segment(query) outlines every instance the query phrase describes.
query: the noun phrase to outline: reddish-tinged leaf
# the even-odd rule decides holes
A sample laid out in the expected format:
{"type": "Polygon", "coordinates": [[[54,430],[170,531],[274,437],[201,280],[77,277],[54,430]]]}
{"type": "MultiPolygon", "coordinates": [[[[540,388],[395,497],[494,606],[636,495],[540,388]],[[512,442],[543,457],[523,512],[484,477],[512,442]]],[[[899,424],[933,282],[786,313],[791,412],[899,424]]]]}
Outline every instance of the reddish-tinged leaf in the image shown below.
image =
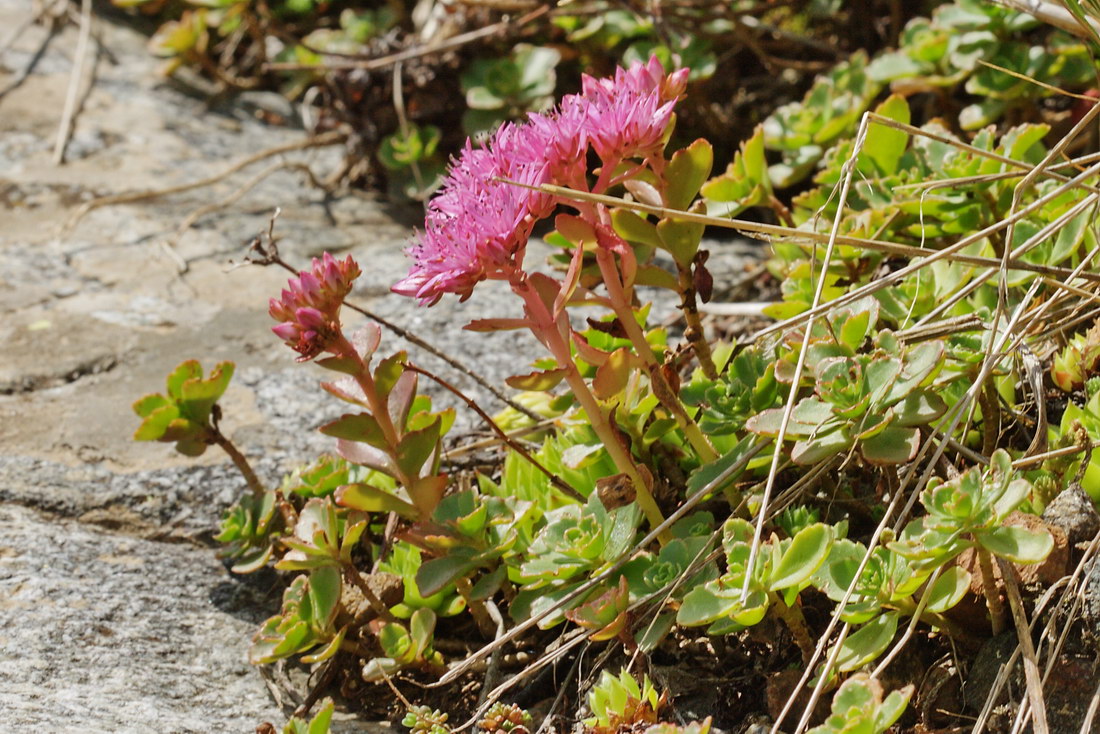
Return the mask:
{"type": "Polygon", "coordinates": [[[341,486],[337,489],[334,496],[337,503],[342,506],[365,512],[383,513],[394,512],[403,517],[416,520],[419,516],[416,507],[386,491],[368,484],[359,483],[341,486]]]}
{"type": "Polygon", "coordinates": [[[560,383],[567,373],[566,369],[551,369],[553,370],[537,371],[522,375],[508,377],[505,381],[511,387],[518,390],[533,391],[545,391],[551,389],[560,383]]]}
{"type": "Polygon", "coordinates": [[[415,398],[418,379],[418,374],[410,370],[403,373],[398,379],[387,398],[390,417],[394,425],[400,428],[406,425],[413,400],[415,398]]]}
{"type": "Polygon", "coordinates": [[[369,363],[372,356],[379,346],[381,337],[381,328],[376,324],[372,323],[368,323],[353,333],[350,338],[351,343],[360,356],[364,363],[369,363]]]}
{"type": "Polygon", "coordinates": [[[394,470],[391,460],[385,452],[368,444],[356,441],[351,441],[344,439],[337,439],[336,452],[347,461],[381,471],[388,474],[392,474],[394,470]]]}
{"type": "Polygon", "coordinates": [[[378,423],[371,415],[364,413],[357,414],[344,414],[339,418],[321,427],[320,432],[326,435],[349,440],[365,442],[378,448],[387,448],[387,443],[385,437],[378,423]]]}
{"type": "Polygon", "coordinates": [[[555,219],[555,226],[558,232],[575,245],[582,247],[596,245],[596,232],[590,223],[574,215],[566,214],[559,214],[555,219]]]}
{"type": "Polygon", "coordinates": [[[404,473],[410,478],[419,476],[424,465],[436,450],[439,442],[442,421],[438,418],[425,428],[407,433],[401,439],[397,447],[396,461],[404,473]]]}
{"type": "Polygon", "coordinates": [[[423,517],[430,517],[442,498],[448,483],[448,477],[444,475],[434,475],[417,479],[407,488],[414,505],[423,517]]]}
{"type": "Polygon", "coordinates": [[[361,363],[356,359],[348,357],[334,357],[336,356],[314,360],[317,365],[330,370],[350,375],[357,374],[361,367],[361,363]]]}
{"type": "Polygon", "coordinates": [[[336,397],[347,402],[365,407],[367,407],[366,398],[361,388],[355,380],[350,377],[345,376],[339,378],[333,382],[324,382],[320,383],[322,389],[336,397]]]}
{"type": "Polygon", "coordinates": [[[584,247],[576,247],[568,269],[564,278],[561,290],[555,298],[551,314],[554,319],[558,317],[576,290],[579,283],[584,257],[584,247]]]}
{"type": "Polygon", "coordinates": [[[592,383],[593,392],[599,399],[607,399],[619,393],[625,388],[633,370],[632,353],[624,347],[615,350],[598,369],[592,383]]]}
{"type": "Polygon", "coordinates": [[[487,332],[522,329],[530,328],[531,322],[526,319],[512,318],[492,318],[488,319],[474,319],[463,327],[466,330],[478,332],[487,332]]]}
{"type": "Polygon", "coordinates": [[[597,366],[604,364],[611,354],[592,346],[582,335],[575,332],[572,335],[573,341],[577,348],[578,354],[584,361],[597,366]]]}

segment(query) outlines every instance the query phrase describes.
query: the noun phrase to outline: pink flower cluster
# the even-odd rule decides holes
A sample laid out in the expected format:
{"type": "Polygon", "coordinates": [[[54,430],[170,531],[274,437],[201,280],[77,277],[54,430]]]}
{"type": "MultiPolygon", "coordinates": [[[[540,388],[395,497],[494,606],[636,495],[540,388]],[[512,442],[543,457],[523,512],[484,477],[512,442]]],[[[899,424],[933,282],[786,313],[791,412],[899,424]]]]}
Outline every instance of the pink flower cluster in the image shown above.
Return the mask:
{"type": "Polygon", "coordinates": [[[681,69],[667,76],[655,56],[646,64],[634,64],[629,70],[619,69],[612,79],[583,78],[581,95],[567,95],[553,112],[531,115],[524,123],[503,125],[481,149],[469,143],[452,165],[439,194],[429,204],[424,231],[406,253],[414,260],[408,276],[392,287],[395,293],[419,298],[424,305],[434,304],[447,292],[467,299],[478,282],[490,276],[511,274],[521,267],[525,246],[535,222],[550,215],[557,204],[549,195],[501,181],[505,179],[534,187],[547,183],[586,189],[587,157],[590,146],[607,170],[630,158],[648,159],[660,155],[676,101],[686,88],[688,69],[681,69]]]}
{"type": "Polygon", "coordinates": [[[352,288],[352,283],[362,272],[350,255],[342,262],[326,252],[321,260],[313,258],[310,270],[301,271],[297,277],[289,279],[288,288],[283,290],[280,299],[269,299],[269,315],[280,323],[271,330],[300,354],[299,361],[307,361],[321,354],[340,333],[339,308],[352,288]]]}

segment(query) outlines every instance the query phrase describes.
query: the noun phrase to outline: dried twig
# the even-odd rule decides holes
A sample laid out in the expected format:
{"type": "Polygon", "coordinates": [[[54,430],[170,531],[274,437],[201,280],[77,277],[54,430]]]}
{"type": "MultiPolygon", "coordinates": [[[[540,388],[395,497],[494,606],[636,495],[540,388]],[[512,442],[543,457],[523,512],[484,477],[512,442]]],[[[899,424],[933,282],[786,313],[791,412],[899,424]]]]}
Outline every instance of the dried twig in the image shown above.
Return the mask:
{"type": "Polygon", "coordinates": [[[91,0],[81,0],[80,29],[63,110],[53,153],[54,164],[63,164],[66,149],[73,130],[74,119],[77,109],[77,102],[87,56],[88,41],[91,33],[92,19],[91,0]]]}
{"type": "MultiPolygon", "coordinates": [[[[1003,559],[997,559],[1004,584],[1024,661],[1025,679],[1035,734],[1049,734],[1045,704],[1034,645],[1019,589],[1015,568],[1003,559]]],[[[987,580],[992,584],[993,578],[987,580]]]]}
{"type": "Polygon", "coordinates": [[[344,143],[347,139],[347,135],[340,132],[331,132],[276,146],[253,154],[233,164],[219,173],[193,182],[157,189],[116,194],[98,198],[85,203],[73,213],[63,227],[64,232],[71,230],[82,218],[92,211],[102,207],[148,200],[210,186],[259,161],[288,152],[329,146],[344,143]]]}
{"type": "MultiPolygon", "coordinates": [[[[227,197],[218,199],[191,212],[178,227],[175,233],[165,244],[167,248],[173,250],[185,233],[202,217],[230,206],[236,202],[269,176],[281,170],[292,170],[305,174],[310,184],[315,187],[327,191],[325,185],[319,180],[308,165],[294,161],[283,161],[265,168],[227,197]]],[[[180,257],[180,273],[186,272],[190,265],[180,257]]]]}
{"type": "MultiPolygon", "coordinates": [[[[50,16],[51,21],[46,34],[27,63],[5,88],[0,89],[0,99],[19,87],[28,79],[43,57],[51,42],[61,29],[61,23],[58,17],[50,16]]],[[[49,12],[43,11],[35,20],[47,16],[49,12]]],[[[18,39],[12,38],[11,43],[18,39]]]]}

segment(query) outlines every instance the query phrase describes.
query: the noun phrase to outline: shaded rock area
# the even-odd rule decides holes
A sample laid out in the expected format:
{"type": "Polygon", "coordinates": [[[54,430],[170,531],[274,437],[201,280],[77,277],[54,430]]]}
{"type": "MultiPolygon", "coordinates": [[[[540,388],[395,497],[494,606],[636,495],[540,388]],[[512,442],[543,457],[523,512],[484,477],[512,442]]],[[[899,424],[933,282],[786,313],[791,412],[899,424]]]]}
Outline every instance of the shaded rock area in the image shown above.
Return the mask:
{"type": "MultiPolygon", "coordinates": [[[[269,159],[212,186],[142,202],[95,209],[67,233],[60,227],[82,203],[100,195],[177,185],[211,176],[247,155],[304,138],[300,129],[268,127],[256,118],[287,114],[282,98],[258,94],[215,107],[160,78],[141,34],[99,19],[94,28],[103,44],[62,167],[50,161],[74,57],[78,29],[70,24],[50,40],[44,27],[28,26],[0,59],[0,379],[0,717],[7,731],[211,732],[251,730],[265,720],[281,727],[286,717],[245,655],[253,629],[279,602],[270,582],[233,578],[215,558],[211,530],[244,486],[228,462],[213,449],[196,461],[177,456],[167,444],[137,444],[129,440],[138,423],[129,406],[140,395],[164,390],[164,375],[185,358],[199,358],[207,369],[223,359],[237,362],[237,375],[223,401],[223,428],[268,483],[330,444],[312,429],[342,410],[316,387],[320,369],[299,365],[268,329],[267,298],[278,293],[288,274],[276,268],[230,267],[281,206],[276,232],[284,258],[299,266],[325,251],[355,254],[365,271],[352,298],[496,380],[523,368],[536,349],[532,338],[509,333],[471,337],[459,327],[474,317],[512,315],[517,305],[500,289],[485,284],[473,300],[421,309],[387,290],[407,270],[402,251],[416,213],[356,195],[329,199],[293,170],[276,170],[231,206],[204,215],[177,237],[179,224],[201,207],[227,199],[262,168],[284,160],[307,164],[321,178],[339,167],[339,149],[302,150],[269,159]]],[[[452,380],[491,412],[501,407],[491,396],[438,360],[387,333],[382,350],[410,349],[415,360],[452,380]]],[[[0,0],[0,28],[18,28],[33,10],[27,0],[0,0]]],[[[738,279],[744,251],[731,245],[716,257],[738,279]]],[[[344,721],[340,731],[380,731],[389,727],[344,721]]],[[[456,430],[470,430],[475,421],[464,413],[456,430]]]]}

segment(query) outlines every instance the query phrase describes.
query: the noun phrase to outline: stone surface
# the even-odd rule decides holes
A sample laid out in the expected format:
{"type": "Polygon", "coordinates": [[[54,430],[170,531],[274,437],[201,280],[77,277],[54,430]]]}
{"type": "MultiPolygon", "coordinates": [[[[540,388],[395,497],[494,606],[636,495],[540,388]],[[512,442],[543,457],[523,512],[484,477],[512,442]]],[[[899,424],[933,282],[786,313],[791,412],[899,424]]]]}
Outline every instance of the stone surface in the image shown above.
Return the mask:
{"type": "Polygon", "coordinates": [[[1061,527],[1066,534],[1070,546],[1075,547],[1079,544],[1089,542],[1100,530],[1100,517],[1088,495],[1078,486],[1071,486],[1060,493],[1044,510],[1042,519],[1049,524],[1061,527]]]}
{"type": "MultiPolygon", "coordinates": [[[[95,29],[111,54],[101,54],[72,135],[66,165],[55,166],[50,158],[76,49],[77,29],[71,24],[50,40],[25,81],[19,81],[47,36],[44,27],[29,27],[0,58],[0,340],[5,347],[0,366],[0,718],[7,731],[213,732],[249,731],[265,720],[281,727],[286,717],[245,655],[252,630],[278,601],[258,581],[234,579],[216,562],[210,533],[243,484],[230,465],[213,449],[196,461],[179,457],[165,444],[134,444],[132,402],[144,393],[162,391],[166,374],[183,359],[199,358],[207,368],[226,358],[237,362],[237,374],[225,398],[223,427],[269,483],[330,444],[313,429],[342,408],[316,388],[319,368],[294,364],[293,355],[270,333],[266,305],[288,276],[278,268],[230,267],[281,206],[276,232],[284,258],[299,266],[322,252],[353,253],[365,267],[353,298],[494,379],[525,369],[536,347],[532,338],[511,333],[471,336],[459,328],[471,318],[517,314],[517,305],[502,288],[487,283],[464,305],[451,300],[427,310],[389,293],[389,285],[406,272],[402,251],[417,213],[358,196],[328,199],[291,170],[277,170],[226,209],[207,213],[181,234],[178,225],[200,207],[225,200],[264,167],[283,160],[309,164],[321,178],[339,166],[339,149],[302,150],[257,164],[208,188],[93,211],[68,232],[60,228],[80,204],[97,196],[176,185],[208,177],[250,154],[303,139],[301,130],[267,127],[256,118],[284,101],[260,94],[210,110],[202,99],[162,80],[140,34],[99,19],[95,29]]],[[[410,349],[413,359],[453,381],[491,412],[500,407],[492,397],[438,360],[386,333],[382,350],[410,349]]],[[[741,277],[745,254],[732,245],[712,259],[716,279],[741,277]]],[[[27,0],[0,0],[0,28],[17,28],[32,11],[27,0]]],[[[462,411],[457,430],[474,428],[477,421],[462,411]]],[[[671,313],[667,299],[655,311],[671,313]]],[[[343,730],[367,730],[345,721],[343,730]]],[[[545,253],[533,244],[531,260],[545,253]]]]}

